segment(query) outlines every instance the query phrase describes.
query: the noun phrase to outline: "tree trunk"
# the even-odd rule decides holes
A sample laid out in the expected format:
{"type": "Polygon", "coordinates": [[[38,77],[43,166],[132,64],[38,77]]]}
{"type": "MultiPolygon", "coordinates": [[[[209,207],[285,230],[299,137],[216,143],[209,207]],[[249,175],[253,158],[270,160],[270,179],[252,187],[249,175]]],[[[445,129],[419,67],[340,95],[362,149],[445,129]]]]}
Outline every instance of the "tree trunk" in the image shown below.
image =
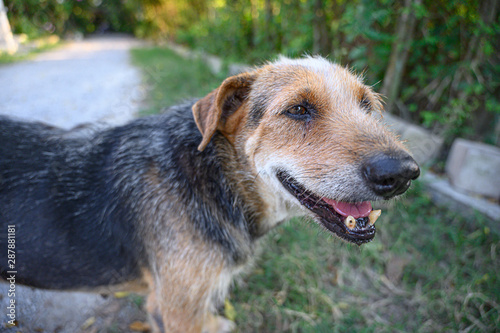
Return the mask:
{"type": "Polygon", "coordinates": [[[269,46],[271,46],[272,50],[275,50],[276,46],[276,35],[273,26],[273,10],[271,0],[265,0],[265,21],[264,25],[266,33],[266,37],[265,40],[269,46]]]}
{"type": "Polygon", "coordinates": [[[401,83],[413,38],[413,33],[415,29],[416,19],[413,13],[413,6],[421,4],[421,0],[405,0],[404,6],[401,12],[396,28],[397,32],[396,38],[393,43],[389,63],[384,78],[381,93],[387,97],[388,101],[386,107],[387,112],[392,112],[399,94],[401,83]]]}
{"type": "MultiPolygon", "coordinates": [[[[482,108],[480,108],[472,118],[475,131],[475,133],[487,133],[491,131],[493,132],[493,140],[496,145],[500,146],[500,115],[489,112],[482,108]]],[[[470,62],[470,69],[476,73],[480,73],[482,68],[488,60],[486,57],[482,44],[485,38],[490,37],[483,34],[479,39],[476,34],[474,37],[478,39],[474,46],[474,56],[470,56],[467,53],[466,64],[470,62]]],[[[499,8],[500,0],[488,0],[483,2],[480,12],[482,23],[486,26],[491,27],[495,22],[499,8]]],[[[489,90],[493,92],[495,88],[492,86],[489,78],[485,82],[481,82],[489,90]]],[[[498,61],[498,55],[489,56],[493,62],[498,61]]],[[[498,97],[499,90],[497,87],[495,93],[498,97]]],[[[489,77],[494,79],[494,75],[489,77]]],[[[469,46],[469,50],[473,49],[469,46]]]]}
{"type": "Polygon", "coordinates": [[[6,9],[3,3],[3,0],[0,0],[0,51],[6,51],[11,54],[16,53],[18,46],[13,37],[9,22],[6,13],[6,9]]]}
{"type": "Polygon", "coordinates": [[[326,15],[324,8],[324,0],[315,0],[314,5],[314,12],[315,18],[313,22],[313,53],[322,55],[326,56],[331,49],[331,41],[329,37],[327,24],[326,15]]]}

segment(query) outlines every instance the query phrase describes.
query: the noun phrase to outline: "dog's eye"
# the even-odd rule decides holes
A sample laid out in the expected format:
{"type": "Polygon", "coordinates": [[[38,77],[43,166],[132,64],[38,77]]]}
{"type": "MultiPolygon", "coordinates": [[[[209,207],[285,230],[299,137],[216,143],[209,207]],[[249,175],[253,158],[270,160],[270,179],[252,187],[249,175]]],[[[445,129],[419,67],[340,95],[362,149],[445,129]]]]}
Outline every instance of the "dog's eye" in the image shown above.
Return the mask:
{"type": "Polygon", "coordinates": [[[305,120],[309,119],[311,117],[311,113],[309,111],[305,106],[301,105],[296,105],[286,110],[285,114],[290,117],[294,119],[305,120]]]}
{"type": "Polygon", "coordinates": [[[303,115],[307,113],[308,113],[307,109],[304,107],[300,105],[296,106],[295,106],[289,109],[288,112],[295,115],[303,115]]]}

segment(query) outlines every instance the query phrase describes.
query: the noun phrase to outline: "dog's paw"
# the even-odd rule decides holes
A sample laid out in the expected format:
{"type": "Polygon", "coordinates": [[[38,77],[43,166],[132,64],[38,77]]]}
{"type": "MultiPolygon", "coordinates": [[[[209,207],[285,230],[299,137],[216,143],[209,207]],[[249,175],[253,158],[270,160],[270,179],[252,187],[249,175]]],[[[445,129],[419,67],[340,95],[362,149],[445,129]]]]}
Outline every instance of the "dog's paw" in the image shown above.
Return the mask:
{"type": "Polygon", "coordinates": [[[211,316],[206,322],[203,329],[203,333],[228,333],[233,332],[233,331],[236,327],[235,323],[232,321],[220,316],[211,316]]]}

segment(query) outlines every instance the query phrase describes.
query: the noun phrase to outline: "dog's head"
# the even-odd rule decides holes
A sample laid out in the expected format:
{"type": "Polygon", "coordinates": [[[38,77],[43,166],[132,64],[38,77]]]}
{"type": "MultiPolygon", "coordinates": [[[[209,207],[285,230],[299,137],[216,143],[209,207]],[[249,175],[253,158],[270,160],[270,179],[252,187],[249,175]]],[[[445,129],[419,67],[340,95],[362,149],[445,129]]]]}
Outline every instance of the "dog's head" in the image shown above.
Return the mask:
{"type": "Polygon", "coordinates": [[[299,208],[315,218],[319,223],[345,240],[358,244],[372,240],[375,234],[374,222],[380,214],[379,210],[373,210],[370,201],[388,199],[404,193],[419,174],[419,167],[399,140],[381,124],[373,114],[381,111],[382,107],[379,96],[358,77],[348,70],[319,57],[309,57],[295,60],[284,58],[253,71],[226,79],[218,89],[196,103],[193,108],[194,117],[203,137],[199,150],[204,149],[216,131],[220,131],[245,156],[256,177],[260,177],[272,193],[287,203],[287,208],[299,208]]]}

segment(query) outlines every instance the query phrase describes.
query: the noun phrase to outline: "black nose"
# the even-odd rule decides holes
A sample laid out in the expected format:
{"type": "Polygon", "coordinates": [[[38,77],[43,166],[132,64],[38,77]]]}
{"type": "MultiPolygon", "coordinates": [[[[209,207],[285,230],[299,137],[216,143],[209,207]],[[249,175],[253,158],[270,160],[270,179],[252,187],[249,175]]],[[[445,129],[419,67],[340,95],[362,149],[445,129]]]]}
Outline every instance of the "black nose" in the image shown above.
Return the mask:
{"type": "Polygon", "coordinates": [[[368,161],[363,168],[363,174],[371,189],[377,194],[387,199],[403,193],[409,188],[411,181],[417,178],[420,174],[420,170],[418,165],[413,158],[406,154],[401,157],[394,157],[386,155],[378,155],[368,161]]]}

